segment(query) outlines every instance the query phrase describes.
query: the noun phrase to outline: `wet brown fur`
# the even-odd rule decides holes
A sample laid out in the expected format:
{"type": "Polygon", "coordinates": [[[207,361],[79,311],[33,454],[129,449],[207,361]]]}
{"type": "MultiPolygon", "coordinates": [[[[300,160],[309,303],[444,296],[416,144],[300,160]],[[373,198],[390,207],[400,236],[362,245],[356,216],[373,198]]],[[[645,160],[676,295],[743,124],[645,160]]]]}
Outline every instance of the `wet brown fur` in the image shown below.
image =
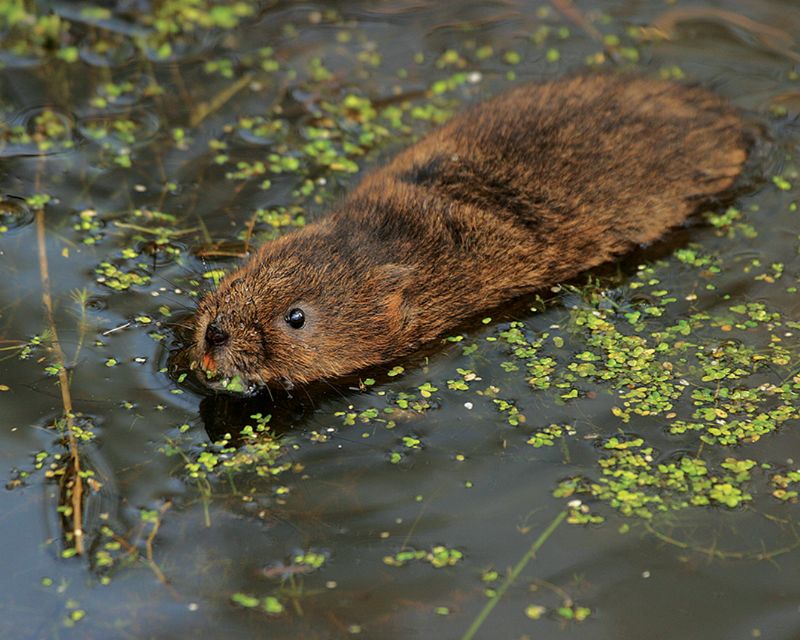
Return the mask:
{"type": "Polygon", "coordinates": [[[701,88],[640,78],[601,76],[584,76],[545,84],[522,86],[467,110],[363,179],[342,205],[316,223],[267,244],[200,303],[196,318],[195,360],[210,362],[218,375],[239,376],[248,384],[299,383],[339,376],[407,354],[470,315],[522,294],[562,281],[658,237],[682,221],[701,204],[729,188],[741,171],[748,152],[740,118],[723,100],[701,88]],[[207,324],[214,320],[230,337],[227,344],[213,348],[204,339],[207,324]],[[288,309],[303,308],[307,319],[305,327],[293,330],[284,320],[288,309]]]}

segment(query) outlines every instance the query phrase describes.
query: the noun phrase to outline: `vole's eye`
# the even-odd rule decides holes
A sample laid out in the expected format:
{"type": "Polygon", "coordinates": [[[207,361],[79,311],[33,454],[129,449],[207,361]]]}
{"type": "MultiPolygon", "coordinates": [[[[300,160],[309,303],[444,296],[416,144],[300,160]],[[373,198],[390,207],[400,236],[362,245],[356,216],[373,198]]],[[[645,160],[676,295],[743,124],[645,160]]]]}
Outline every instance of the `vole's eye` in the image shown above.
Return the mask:
{"type": "Polygon", "coordinates": [[[305,316],[303,310],[298,308],[294,308],[289,311],[285,317],[285,320],[289,326],[295,329],[298,329],[304,326],[305,320],[305,316]]]}

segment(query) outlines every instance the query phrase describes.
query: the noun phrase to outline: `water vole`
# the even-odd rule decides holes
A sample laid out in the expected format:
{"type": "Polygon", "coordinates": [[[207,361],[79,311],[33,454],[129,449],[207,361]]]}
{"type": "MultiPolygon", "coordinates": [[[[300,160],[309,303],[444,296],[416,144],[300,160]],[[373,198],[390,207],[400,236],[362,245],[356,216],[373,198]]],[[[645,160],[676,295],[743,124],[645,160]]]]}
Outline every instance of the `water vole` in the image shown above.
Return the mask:
{"type": "Polygon", "coordinates": [[[681,222],[702,203],[730,187],[746,161],[747,145],[740,118],[728,104],[704,89],[649,79],[600,75],[522,86],[468,109],[366,177],[336,209],[315,223],[267,244],[200,302],[196,316],[193,357],[210,386],[220,388],[222,379],[238,377],[246,391],[274,382],[286,386],[340,376],[405,355],[470,315],[514,297],[566,279],[654,239],[681,222]]]}

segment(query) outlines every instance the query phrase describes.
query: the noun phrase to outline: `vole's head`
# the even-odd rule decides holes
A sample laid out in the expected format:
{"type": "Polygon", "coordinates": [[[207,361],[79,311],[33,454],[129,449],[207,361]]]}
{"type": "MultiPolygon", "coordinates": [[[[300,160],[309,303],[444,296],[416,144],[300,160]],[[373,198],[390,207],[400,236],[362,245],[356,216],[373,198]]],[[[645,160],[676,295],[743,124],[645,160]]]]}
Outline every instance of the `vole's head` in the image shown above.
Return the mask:
{"type": "Polygon", "coordinates": [[[403,269],[391,264],[372,264],[352,254],[346,255],[308,229],[266,245],[242,268],[223,279],[218,288],[203,298],[196,312],[192,360],[202,380],[210,387],[231,392],[251,394],[263,386],[282,386],[289,390],[294,384],[339,377],[390,358],[398,346],[406,319],[402,290],[403,269]]]}

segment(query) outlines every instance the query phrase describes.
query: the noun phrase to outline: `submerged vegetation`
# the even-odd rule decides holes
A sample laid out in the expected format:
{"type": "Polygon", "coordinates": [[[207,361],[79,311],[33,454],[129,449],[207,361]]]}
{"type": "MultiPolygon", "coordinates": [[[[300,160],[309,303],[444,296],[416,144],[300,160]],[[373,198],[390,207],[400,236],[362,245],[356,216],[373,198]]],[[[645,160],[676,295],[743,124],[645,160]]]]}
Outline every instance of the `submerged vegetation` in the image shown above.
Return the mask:
{"type": "MultiPolygon", "coordinates": [[[[457,624],[471,637],[549,547],[555,528],[574,524],[587,545],[604,530],[635,531],[675,551],[723,559],[769,560],[795,549],[800,469],[789,448],[800,414],[800,324],[796,312],[800,170],[789,122],[799,74],[790,64],[775,71],[790,88],[757,109],[764,126],[775,130],[770,167],[737,202],[702,212],[702,224],[638,255],[480,320],[444,340],[432,355],[377,371],[358,385],[288,402],[312,407],[299,415],[266,398],[240,418],[221,398],[203,400],[174,353],[195,300],[255,245],[302,226],[337,200],[359,173],[451,116],[462,104],[510,85],[582,66],[634,68],[693,14],[674,9],[644,26],[624,28],[600,10],[584,15],[568,2],[539,2],[525,17],[526,30],[505,38],[506,17],[483,13],[403,48],[361,23],[367,9],[291,7],[278,3],[187,0],[94,4],[15,0],[0,5],[0,159],[4,167],[0,211],[0,250],[18,290],[35,292],[30,300],[4,287],[0,332],[0,398],[12,405],[13,431],[36,428],[9,476],[10,501],[35,485],[50,488],[44,499],[59,531],[32,543],[82,566],[102,586],[140,566],[178,601],[217,603],[240,625],[255,624],[243,611],[289,625],[307,618],[356,635],[366,628],[349,603],[341,619],[321,622],[327,593],[345,593],[348,602],[381,581],[404,594],[376,607],[372,631],[405,606],[457,624]],[[749,515],[772,528],[751,539],[724,538],[727,522],[749,515]],[[473,501],[489,512],[476,538],[440,522],[470,518],[473,501]],[[501,478],[509,469],[535,486],[520,500],[501,478]],[[490,541],[505,526],[518,542],[512,559],[490,541]],[[230,521],[254,539],[225,546],[230,521]],[[192,582],[219,575],[223,585],[194,590],[192,582]],[[197,536],[203,559],[180,553],[197,536]],[[47,407],[32,422],[24,423],[27,406],[47,407]],[[272,527],[296,542],[265,541],[272,527]],[[247,563],[256,578],[236,575],[235,562],[247,563]],[[686,534],[680,523],[709,517],[686,534]],[[508,497],[504,521],[491,513],[508,497]]],[[[581,587],[536,580],[514,600],[520,624],[577,624],[593,617],[593,609],[569,594],[581,587]]],[[[120,618],[136,631],[136,608],[106,614],[70,581],[44,577],[41,587],[58,599],[60,612],[45,628],[93,625],[98,638],[120,618]]],[[[765,25],[717,10],[704,17],[763,37],[765,25]]],[[[667,58],[650,70],[676,80],[688,74],[667,58]]],[[[798,63],[774,37],[768,51],[798,63]]]]}

